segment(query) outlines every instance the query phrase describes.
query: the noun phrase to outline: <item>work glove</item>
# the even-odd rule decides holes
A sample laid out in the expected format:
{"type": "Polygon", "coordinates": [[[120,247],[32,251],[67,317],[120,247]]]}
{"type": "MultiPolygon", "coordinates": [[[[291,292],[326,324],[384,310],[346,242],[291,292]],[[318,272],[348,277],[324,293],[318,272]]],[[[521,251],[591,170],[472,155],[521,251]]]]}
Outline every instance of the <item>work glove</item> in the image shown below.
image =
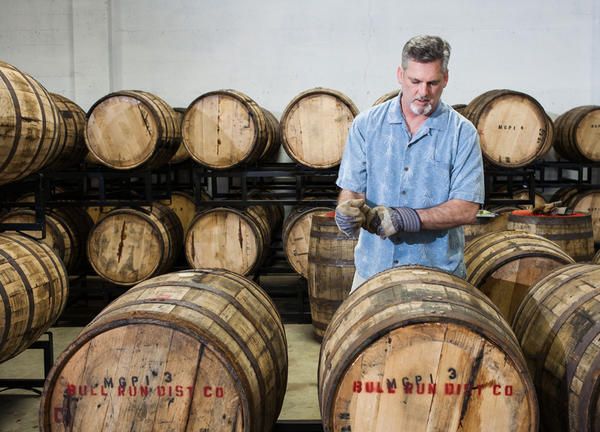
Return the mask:
{"type": "Polygon", "coordinates": [[[361,226],[365,224],[366,220],[366,213],[370,210],[368,206],[365,205],[365,199],[351,199],[343,202],[338,205],[335,210],[335,220],[339,229],[350,238],[357,238],[361,226]]]}
{"type": "Polygon", "coordinates": [[[368,231],[377,234],[380,238],[385,239],[401,232],[417,232],[421,230],[421,220],[417,213],[414,209],[407,207],[394,207],[376,206],[368,211],[365,225],[368,227],[368,231]]]}

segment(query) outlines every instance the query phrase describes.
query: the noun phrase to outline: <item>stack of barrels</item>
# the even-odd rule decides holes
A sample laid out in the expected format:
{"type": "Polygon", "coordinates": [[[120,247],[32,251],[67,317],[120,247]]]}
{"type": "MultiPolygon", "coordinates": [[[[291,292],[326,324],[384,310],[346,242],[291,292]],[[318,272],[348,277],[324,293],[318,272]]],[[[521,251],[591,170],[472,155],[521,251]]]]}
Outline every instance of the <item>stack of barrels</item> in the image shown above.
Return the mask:
{"type": "MultiPolygon", "coordinates": [[[[270,431],[280,412],[287,381],[287,346],[281,318],[269,296],[250,279],[267,260],[274,238],[281,232],[283,250],[292,269],[307,279],[314,334],[323,341],[319,363],[319,399],[324,430],[442,429],[536,431],[541,421],[547,430],[587,430],[595,426],[600,366],[598,290],[600,274],[593,251],[600,238],[595,191],[567,191],[557,198],[577,213],[563,217],[541,217],[523,209],[496,209],[504,216],[467,228],[466,281],[435,269],[417,266],[398,267],[375,275],[350,295],[354,269],[353,252],[357,242],[338,231],[331,208],[302,203],[286,212],[276,201],[241,207],[204,206],[187,191],[174,191],[169,200],[142,207],[112,208],[94,217],[72,205],[46,210],[43,243],[19,234],[0,234],[0,264],[9,281],[0,291],[0,362],[21,353],[58,318],[66,303],[69,273],[80,272],[85,258],[103,280],[131,288],[104,309],[60,356],[48,377],[40,409],[41,428],[48,431],[58,424],[72,431],[94,423],[93,428],[152,429],[168,422],[176,428],[270,431]],[[192,269],[170,273],[181,252],[192,269]]],[[[10,101],[10,109],[0,114],[1,141],[0,146],[0,184],[16,181],[41,170],[62,170],[82,161],[87,152],[90,160],[116,170],[148,170],[189,160],[216,171],[278,160],[281,147],[294,163],[314,169],[331,169],[340,163],[349,128],[358,110],[348,97],[333,89],[316,88],[299,93],[287,104],[280,119],[238,90],[215,90],[199,96],[184,108],[174,108],[152,93],[132,90],[113,92],[97,100],[87,113],[66,97],[48,92],[29,75],[0,62],[0,96],[10,101]]],[[[552,121],[534,97],[511,90],[491,90],[456,108],[477,127],[486,167],[523,168],[545,155],[553,145],[559,156],[579,162],[599,160],[600,106],[577,107],[552,121]]],[[[14,209],[1,218],[2,224],[29,223],[37,218],[34,209],[14,209]]],[[[377,105],[398,96],[397,90],[378,98],[377,105]]],[[[522,198],[528,191],[513,192],[512,199],[522,198]]]]}
{"type": "Polygon", "coordinates": [[[46,169],[57,169],[77,164],[82,160],[85,153],[85,146],[80,135],[83,125],[83,111],[75,103],[60,95],[50,93],[38,82],[33,77],[9,64],[0,61],[0,98],[6,101],[0,114],[0,150],[0,184],[4,184],[22,179],[33,173],[46,169]]]}

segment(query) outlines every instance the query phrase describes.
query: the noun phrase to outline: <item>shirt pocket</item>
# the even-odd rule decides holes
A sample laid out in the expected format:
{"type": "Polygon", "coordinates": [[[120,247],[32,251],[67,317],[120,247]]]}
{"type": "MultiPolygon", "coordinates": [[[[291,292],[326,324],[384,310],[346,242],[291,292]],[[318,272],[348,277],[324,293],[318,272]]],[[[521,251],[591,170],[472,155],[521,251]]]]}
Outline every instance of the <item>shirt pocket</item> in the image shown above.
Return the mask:
{"type": "Polygon", "coordinates": [[[438,205],[448,200],[450,188],[450,182],[451,178],[450,173],[450,163],[433,160],[428,160],[423,163],[424,172],[424,177],[422,185],[425,202],[424,203],[426,207],[438,205]]]}

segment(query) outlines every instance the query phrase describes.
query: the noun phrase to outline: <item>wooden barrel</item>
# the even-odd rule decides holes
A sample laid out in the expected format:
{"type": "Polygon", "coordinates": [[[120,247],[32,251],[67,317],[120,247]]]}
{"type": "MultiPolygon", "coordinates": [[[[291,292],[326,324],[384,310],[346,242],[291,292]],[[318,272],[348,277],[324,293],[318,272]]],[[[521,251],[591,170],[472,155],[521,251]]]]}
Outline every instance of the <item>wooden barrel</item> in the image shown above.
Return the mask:
{"type": "Polygon", "coordinates": [[[337,228],[333,214],[329,214],[313,216],[310,234],[308,257],[308,288],[313,330],[318,339],[322,338],[333,315],[343,301],[348,297],[352,284],[355,271],[354,260],[354,249],[358,241],[349,238],[337,228]]]}
{"type": "Polygon", "coordinates": [[[537,234],[515,231],[502,231],[483,235],[471,242],[464,252],[464,257],[466,266],[467,280],[486,294],[499,309],[510,323],[518,306],[529,288],[537,279],[557,267],[567,264],[574,263],[573,259],[555,243],[537,234]]]}
{"type": "Polygon", "coordinates": [[[551,147],[552,141],[550,120],[543,108],[534,98],[523,93],[509,90],[492,90],[479,95],[464,108],[463,115],[469,119],[476,127],[480,135],[480,142],[484,158],[490,163],[499,167],[516,168],[524,166],[543,156],[551,147]]]}
{"type": "Polygon", "coordinates": [[[594,244],[591,215],[582,213],[574,213],[570,215],[533,215],[531,211],[527,210],[519,210],[511,213],[508,217],[507,230],[523,231],[537,234],[554,242],[576,261],[585,261],[590,260],[594,252],[594,244]]]}
{"type": "Polygon", "coordinates": [[[535,391],[518,343],[508,324],[487,297],[462,279],[439,270],[418,266],[394,267],[375,275],[351,294],[334,315],[324,337],[320,352],[318,392],[324,431],[330,432],[346,430],[355,432],[378,431],[537,431],[539,419],[535,391]]]}
{"type": "Polygon", "coordinates": [[[574,108],[560,115],[555,121],[555,125],[556,133],[553,146],[557,153],[564,158],[570,161],[579,162],[591,161],[596,162],[600,161],[600,148],[597,147],[600,140],[600,106],[592,105],[587,105],[574,108]]]}
{"type": "Polygon", "coordinates": [[[22,352],[38,339],[58,318],[64,309],[68,295],[68,277],[62,261],[48,245],[19,234],[0,233],[0,271],[2,275],[2,284],[0,284],[0,363],[22,352]]]}
{"type": "Polygon", "coordinates": [[[46,381],[40,408],[40,426],[42,431],[89,430],[147,431],[151,430],[196,431],[270,431],[280,411],[286,387],[288,362],[285,332],[275,305],[257,284],[232,272],[206,269],[182,271],[156,277],[132,288],[115,300],[96,317],[58,358],[46,381]]]}
{"type": "Polygon", "coordinates": [[[308,264],[309,242],[313,217],[317,215],[322,216],[326,213],[334,210],[332,208],[324,207],[312,207],[308,205],[298,205],[291,208],[289,215],[284,219],[282,230],[282,239],[283,249],[288,262],[295,271],[304,277],[308,279],[308,264]]]}
{"type": "Polygon", "coordinates": [[[600,266],[592,264],[573,264],[553,270],[533,285],[517,311],[513,324],[514,331],[520,342],[537,390],[542,422],[546,432],[576,431],[597,431],[600,405],[599,391],[600,382],[600,266]]]}
{"type": "MultiPolygon", "coordinates": [[[[81,269],[86,257],[85,249],[88,234],[93,224],[91,217],[83,210],[75,207],[54,208],[45,213],[45,237],[41,239],[41,232],[35,231],[21,230],[20,232],[42,241],[50,246],[64,263],[69,274],[81,269]]],[[[35,211],[30,209],[20,209],[11,211],[0,218],[0,223],[13,223],[30,224],[36,221],[35,211]]]]}
{"type": "Polygon", "coordinates": [[[465,109],[467,105],[465,104],[455,104],[451,106],[453,107],[452,108],[460,114],[462,115],[463,114],[465,109]]]}
{"type": "Polygon", "coordinates": [[[219,90],[203,94],[194,100],[188,107],[183,117],[182,124],[182,136],[185,147],[193,159],[204,166],[219,169],[231,168],[243,164],[257,162],[262,155],[270,154],[278,149],[279,145],[277,121],[248,96],[236,90],[219,90]]]}
{"type": "Polygon", "coordinates": [[[90,263],[99,276],[111,282],[121,285],[133,285],[147,279],[169,271],[181,250],[183,234],[181,223],[173,211],[165,205],[158,203],[153,203],[152,207],[136,208],[118,208],[111,211],[97,222],[89,233],[87,245],[87,255],[90,263]]]}
{"type": "Polygon", "coordinates": [[[52,99],[56,105],[63,122],[63,127],[64,133],[59,140],[56,159],[46,168],[49,170],[59,170],[73,166],[82,162],[88,152],[84,139],[85,131],[86,115],[82,108],[68,98],[58,94],[50,93],[52,99]]]}
{"type": "Polygon", "coordinates": [[[504,213],[505,214],[499,214],[494,217],[477,217],[475,223],[463,225],[463,228],[465,243],[466,248],[473,240],[482,235],[493,232],[503,231],[507,229],[508,219],[508,214],[504,213]]]}
{"type": "MultiPolygon", "coordinates": [[[[203,208],[202,206],[196,204],[193,193],[192,191],[186,191],[180,190],[171,192],[171,198],[168,200],[162,200],[161,203],[171,208],[175,213],[179,219],[182,225],[184,236],[192,220],[203,208]]],[[[205,191],[201,190],[200,197],[205,201],[210,201],[210,196],[205,191]]]]}
{"type": "MultiPolygon", "coordinates": [[[[523,204],[519,205],[520,208],[525,209],[531,210],[535,207],[540,207],[548,203],[547,202],[544,197],[540,194],[534,193],[534,205],[528,204],[523,204]]],[[[530,191],[527,189],[519,189],[512,194],[512,200],[530,200],[530,191]]]]}
{"type": "Polygon", "coordinates": [[[300,164],[315,168],[330,168],[340,164],[349,129],[355,116],[359,113],[358,109],[348,97],[337,91],[323,88],[315,88],[301,93],[292,99],[285,109],[281,119],[281,126],[283,146],[289,157],[300,164]]]}
{"type": "MultiPolygon", "coordinates": [[[[178,149],[169,162],[172,164],[178,164],[188,160],[190,156],[181,139],[178,149]]],[[[177,107],[179,108],[174,108],[177,123],[181,124],[186,108],[177,107]]]]}
{"type": "Polygon", "coordinates": [[[579,189],[575,187],[563,187],[556,190],[552,195],[549,202],[554,202],[561,201],[564,206],[568,206],[568,204],[573,197],[579,192],[579,189]]]}
{"type": "Polygon", "coordinates": [[[164,164],[168,163],[179,147],[181,136],[180,126],[174,110],[160,98],[147,92],[139,91],[119,91],[107,95],[97,101],[89,110],[86,127],[85,140],[89,151],[106,166],[122,170],[137,168],[144,169],[152,169],[164,164]]]}
{"type": "Polygon", "coordinates": [[[5,184],[25,177],[44,168],[56,158],[59,142],[59,138],[63,132],[63,121],[54,102],[47,91],[31,76],[6,63],[0,61],[0,98],[3,102],[0,112],[0,184],[5,184]]]}
{"type": "Polygon", "coordinates": [[[383,95],[376,100],[375,101],[372,106],[375,106],[388,101],[397,97],[400,91],[401,90],[394,90],[383,95]]]}
{"type": "Polygon", "coordinates": [[[596,189],[594,190],[584,190],[571,197],[568,202],[568,207],[575,212],[589,213],[591,215],[594,235],[594,241],[596,245],[600,244],[600,190],[596,189]]]}
{"type": "Polygon", "coordinates": [[[276,220],[278,213],[269,211],[269,207],[261,206],[252,206],[243,210],[231,208],[213,208],[200,213],[192,220],[187,232],[184,245],[187,262],[193,268],[224,268],[245,275],[253,274],[263,262],[269,250],[272,238],[272,229],[281,222],[276,220]]]}

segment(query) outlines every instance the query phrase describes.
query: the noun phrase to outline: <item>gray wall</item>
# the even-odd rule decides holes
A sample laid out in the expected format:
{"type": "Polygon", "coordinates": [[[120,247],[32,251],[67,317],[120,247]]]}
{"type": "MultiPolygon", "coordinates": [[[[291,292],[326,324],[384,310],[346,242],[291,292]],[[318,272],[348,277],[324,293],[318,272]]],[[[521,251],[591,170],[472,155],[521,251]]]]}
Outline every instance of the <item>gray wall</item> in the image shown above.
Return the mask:
{"type": "Polygon", "coordinates": [[[536,98],[553,117],[575,106],[600,103],[600,2],[596,0],[506,0],[499,2],[480,0],[449,1],[353,0],[237,0],[0,0],[0,59],[34,75],[48,90],[68,96],[87,110],[93,102],[109,92],[122,89],[138,89],[155,93],[173,106],[186,106],[201,93],[222,88],[233,88],[244,92],[278,116],[293,97],[302,91],[319,86],[332,88],[347,94],[362,111],[381,95],[397,88],[396,71],[403,43],[411,36],[421,33],[439,34],[451,43],[450,80],[443,99],[450,104],[467,103],[474,97],[490,89],[507,88],[524,92],[536,98]]]}

